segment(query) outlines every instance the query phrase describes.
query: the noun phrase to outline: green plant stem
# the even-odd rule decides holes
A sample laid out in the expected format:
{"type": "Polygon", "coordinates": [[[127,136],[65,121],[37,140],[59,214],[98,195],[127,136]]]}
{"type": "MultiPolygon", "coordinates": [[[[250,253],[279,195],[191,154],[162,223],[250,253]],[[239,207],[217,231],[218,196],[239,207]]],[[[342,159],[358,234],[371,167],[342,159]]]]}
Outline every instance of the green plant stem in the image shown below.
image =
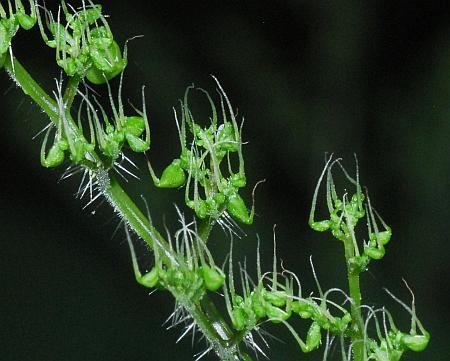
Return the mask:
{"type": "Polygon", "coordinates": [[[55,100],[45,92],[42,88],[31,76],[28,72],[14,56],[12,59],[8,56],[6,59],[4,66],[6,70],[17,85],[21,87],[24,93],[30,96],[47,115],[54,124],[58,124],[59,118],[59,111],[55,100]]]}
{"type": "Polygon", "coordinates": [[[344,242],[346,262],[350,297],[351,297],[353,301],[351,306],[352,324],[352,331],[351,335],[352,343],[353,361],[365,361],[364,334],[364,328],[361,310],[361,297],[359,273],[355,273],[350,267],[350,259],[355,256],[355,251],[352,238],[348,237],[344,242]]]}
{"type": "MultiPolygon", "coordinates": [[[[103,193],[114,209],[137,235],[146,241],[150,248],[153,248],[154,242],[158,242],[166,257],[171,253],[169,245],[143,214],[123,189],[119,183],[114,177],[109,175],[107,171],[100,167],[93,171],[103,193]]],[[[196,323],[212,346],[217,355],[224,361],[234,361],[239,360],[239,351],[234,341],[235,340],[233,332],[223,318],[210,298],[205,294],[200,303],[192,303],[184,305],[190,312],[196,323]]],[[[21,87],[25,94],[29,95],[33,100],[49,117],[54,124],[59,124],[59,109],[54,99],[45,92],[42,88],[31,76],[16,58],[12,59],[8,57],[4,65],[13,80],[21,87]]],[[[64,98],[71,105],[76,93],[79,82],[78,78],[71,78],[65,91],[64,98]]],[[[67,117],[77,135],[83,137],[69,113],[67,117]]],[[[99,159],[94,152],[92,155],[99,159]]],[[[206,229],[209,234],[209,225],[206,229]]]]}

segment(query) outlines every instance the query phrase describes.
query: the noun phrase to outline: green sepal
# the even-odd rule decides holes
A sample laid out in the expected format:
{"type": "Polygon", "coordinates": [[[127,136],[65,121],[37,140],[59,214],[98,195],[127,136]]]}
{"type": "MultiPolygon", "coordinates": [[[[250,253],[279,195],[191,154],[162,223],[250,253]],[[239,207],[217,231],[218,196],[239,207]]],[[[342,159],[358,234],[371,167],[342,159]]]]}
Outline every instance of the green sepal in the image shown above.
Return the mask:
{"type": "Polygon", "coordinates": [[[106,73],[110,73],[114,71],[116,67],[121,65],[122,57],[121,49],[117,43],[109,38],[104,39],[102,38],[96,41],[91,45],[90,50],[90,54],[93,62],[96,67],[101,71],[106,73]]]}
{"type": "Polygon", "coordinates": [[[238,174],[233,174],[230,178],[231,183],[234,187],[241,188],[245,187],[246,183],[246,178],[245,174],[237,173],[238,174]]]}
{"type": "Polygon", "coordinates": [[[215,194],[213,198],[217,205],[222,205],[224,204],[226,200],[226,196],[222,193],[219,192],[215,194]]]}
{"type": "Polygon", "coordinates": [[[235,138],[235,132],[233,124],[229,122],[224,123],[226,124],[221,125],[217,131],[218,135],[219,148],[226,152],[237,152],[240,146],[239,142],[235,138]]]}
{"type": "Polygon", "coordinates": [[[181,162],[179,159],[175,159],[170,165],[165,168],[158,183],[156,185],[157,187],[162,188],[177,188],[183,185],[186,179],[185,173],[181,166],[181,162]]]}
{"type": "Polygon", "coordinates": [[[105,145],[101,148],[102,153],[109,158],[113,160],[117,159],[120,154],[123,143],[123,141],[120,141],[116,140],[114,136],[113,136],[108,139],[108,140],[105,145]]]}
{"type": "Polygon", "coordinates": [[[335,317],[333,321],[329,321],[329,327],[326,329],[330,329],[333,333],[337,334],[341,334],[345,332],[348,327],[348,325],[351,321],[351,314],[346,312],[342,318],[336,317],[335,317]]]}
{"type": "Polygon", "coordinates": [[[83,160],[84,160],[86,152],[88,151],[87,147],[87,143],[83,140],[79,139],[75,139],[73,143],[73,149],[70,154],[70,158],[73,162],[78,164],[79,163],[83,160]]]}
{"type": "Polygon", "coordinates": [[[97,68],[93,64],[86,73],[86,77],[92,84],[99,85],[105,84],[108,79],[109,81],[108,75],[97,68]],[[106,81],[105,79],[106,76],[106,81]]]}
{"type": "Polygon", "coordinates": [[[203,200],[199,200],[197,201],[197,205],[193,202],[191,202],[188,204],[187,205],[195,210],[196,215],[201,219],[205,219],[208,215],[208,208],[207,203],[203,200]]]}
{"type": "Polygon", "coordinates": [[[77,73],[77,69],[78,67],[76,62],[75,59],[71,58],[67,58],[65,59],[59,59],[57,60],[57,64],[62,68],[63,68],[66,74],[71,77],[75,75],[77,73]]]}
{"type": "Polygon", "coordinates": [[[214,292],[216,291],[223,286],[225,278],[225,276],[222,271],[216,268],[212,268],[206,265],[204,266],[199,267],[199,272],[202,277],[204,281],[205,287],[210,291],[214,292]]]}

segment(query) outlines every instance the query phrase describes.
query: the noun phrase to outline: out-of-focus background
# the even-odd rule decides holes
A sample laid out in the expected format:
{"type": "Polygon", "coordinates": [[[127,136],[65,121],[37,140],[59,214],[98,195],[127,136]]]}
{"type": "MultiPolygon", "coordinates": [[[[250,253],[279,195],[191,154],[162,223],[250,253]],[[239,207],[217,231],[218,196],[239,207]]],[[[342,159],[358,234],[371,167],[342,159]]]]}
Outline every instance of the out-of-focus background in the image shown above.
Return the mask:
{"type": "MultiPolygon", "coordinates": [[[[450,320],[450,240],[450,156],[450,4],[440,1],[349,1],[187,1],[105,1],[104,7],[118,41],[122,44],[129,37],[145,35],[129,43],[129,65],[125,74],[124,95],[134,104],[140,105],[140,85],[146,84],[147,106],[152,128],[152,147],[148,155],[158,171],[178,155],[179,148],[172,109],[192,82],[214,93],[212,74],[218,77],[240,116],[244,117],[245,156],[249,185],[242,193],[250,205],[252,185],[260,179],[268,179],[256,192],[257,217],[252,227],[242,227],[249,236],[235,241],[235,260],[246,261],[250,272],[255,271],[256,233],[261,237],[263,268],[270,269],[272,253],[272,228],[275,223],[279,255],[285,266],[299,274],[306,292],[317,292],[308,262],[311,254],[322,288],[346,287],[342,246],[327,234],[317,234],[308,228],[307,220],[315,184],[322,169],[326,152],[343,157],[345,166],[354,173],[353,153],[358,155],[362,183],[369,188],[372,202],[395,232],[384,260],[372,263],[369,271],[362,276],[364,303],[377,307],[385,305],[393,312],[401,328],[409,330],[409,315],[382,290],[386,287],[407,303],[411,298],[401,279],[406,279],[415,292],[418,315],[433,336],[427,352],[407,355],[404,360],[449,360],[448,327],[450,320]]],[[[182,329],[166,331],[161,325],[174,309],[171,297],[161,291],[151,295],[135,283],[122,230],[112,237],[117,221],[107,205],[82,209],[85,203],[73,198],[79,179],[57,182],[63,170],[46,170],[39,166],[39,151],[42,138],[31,138],[48,123],[46,118],[2,72],[0,76],[0,143],[2,147],[0,175],[0,340],[2,360],[190,360],[205,347],[186,339],[174,344],[182,329]]],[[[44,46],[36,30],[19,33],[12,46],[15,54],[46,89],[54,90],[59,71],[54,64],[54,51],[44,46]]],[[[138,200],[141,193],[148,199],[155,224],[176,227],[174,203],[182,205],[183,191],[157,190],[152,186],[143,160],[139,158],[141,182],[130,180],[126,187],[138,200]]],[[[267,353],[271,360],[322,360],[321,350],[303,356],[286,329],[267,327],[285,343],[271,340],[267,353]]],[[[222,260],[230,243],[219,229],[211,241],[211,250],[222,260]]],[[[151,257],[141,248],[140,263],[149,266],[151,257]]],[[[341,359],[337,348],[331,359],[341,359]]],[[[54,10],[56,2],[46,2],[54,10]]]]}

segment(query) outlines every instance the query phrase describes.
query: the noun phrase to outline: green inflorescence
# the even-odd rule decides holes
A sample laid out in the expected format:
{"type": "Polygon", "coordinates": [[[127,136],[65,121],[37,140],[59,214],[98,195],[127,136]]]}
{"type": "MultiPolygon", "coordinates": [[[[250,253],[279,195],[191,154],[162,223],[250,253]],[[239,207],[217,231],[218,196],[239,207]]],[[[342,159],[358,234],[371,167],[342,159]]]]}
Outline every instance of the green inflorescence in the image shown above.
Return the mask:
{"type": "Polygon", "coordinates": [[[41,14],[37,6],[37,18],[42,38],[49,47],[56,49],[56,62],[69,77],[76,76],[82,78],[86,77],[92,84],[102,84],[120,74],[127,65],[127,56],[126,45],[123,54],[113,35],[106,19],[102,12],[102,5],[94,5],[90,0],[87,6],[84,0],[82,10],[78,11],[66,5],[65,1],[61,1],[61,6],[55,19],[52,13],[44,9],[45,24],[50,36],[46,32],[41,14]]]}
{"type": "Polygon", "coordinates": [[[177,121],[181,151],[180,156],[172,161],[163,171],[160,179],[156,175],[149,161],[148,165],[155,187],[164,188],[178,188],[185,185],[185,201],[187,206],[194,210],[195,214],[201,219],[209,218],[216,221],[226,212],[239,222],[252,225],[254,216],[254,204],[249,212],[242,197],[238,194],[240,189],[246,186],[246,180],[244,160],[242,149],[242,125],[238,125],[235,113],[226,94],[218,81],[214,77],[220,97],[221,116],[220,116],[212,99],[204,89],[197,89],[208,98],[212,114],[209,121],[209,126],[203,127],[195,120],[188,103],[189,92],[195,89],[191,86],[187,88],[181,107],[181,124],[177,121]],[[232,157],[236,157],[238,164],[237,169],[232,169],[232,157]]]}
{"type": "Polygon", "coordinates": [[[407,333],[397,327],[390,312],[383,307],[378,309],[363,305],[360,287],[360,274],[367,270],[371,261],[383,259],[392,236],[392,230],[372,205],[367,191],[361,186],[357,161],[355,176],[351,177],[338,158],[329,157],[316,185],[309,217],[309,225],[315,231],[326,232],[343,244],[348,280],[348,294],[337,287],[322,291],[311,260],[312,269],[318,293],[305,295],[298,276],[283,267],[279,268],[275,243],[272,270],[262,274],[258,242],[255,282],[251,277],[249,267],[240,265],[237,278],[233,268],[233,230],[230,230],[231,251],[228,257],[228,271],[217,265],[206,243],[214,224],[226,225],[236,221],[245,225],[253,224],[255,211],[253,190],[253,204],[249,209],[240,193],[247,183],[243,151],[242,127],[227,95],[218,80],[214,78],[219,98],[217,103],[204,89],[188,86],[175,117],[181,150],[179,156],[172,160],[158,178],[150,162],[150,127],[146,109],[144,87],[141,88],[142,108],[127,116],[122,98],[123,77],[127,62],[127,44],[122,51],[114,37],[101,7],[88,0],[77,10],[63,1],[56,15],[33,0],[29,0],[27,10],[21,0],[7,0],[6,10],[0,3],[0,64],[52,120],[45,128],[40,153],[42,167],[50,168],[69,164],[63,177],[81,173],[82,179],[77,195],[82,198],[89,193],[89,205],[100,197],[105,197],[123,220],[136,281],[145,288],[167,290],[176,300],[176,310],[170,317],[173,326],[184,323],[188,325],[181,337],[191,330],[200,330],[209,346],[198,358],[211,351],[224,361],[251,360],[246,348],[265,355],[253,336],[261,335],[265,322],[286,327],[295,339],[303,353],[313,352],[324,343],[325,360],[333,338],[340,340],[342,358],[357,361],[398,361],[408,351],[421,352],[428,346],[430,336],[416,315],[414,295],[410,307],[387,291],[411,316],[411,328],[407,333]],[[182,213],[178,211],[181,228],[171,235],[162,236],[153,225],[149,213],[146,217],[122,188],[115,176],[135,176],[124,164],[136,167],[127,153],[145,153],[151,178],[157,188],[184,188],[184,202],[197,218],[188,224],[182,213]],[[31,30],[37,21],[44,44],[56,50],[56,62],[63,70],[68,81],[59,80],[52,98],[38,85],[12,53],[12,40],[19,29],[31,30]],[[149,272],[141,273],[132,237],[135,232],[152,251],[154,262],[149,272]],[[189,100],[194,90],[207,98],[211,113],[208,120],[200,119],[192,111],[189,100]],[[109,103],[106,109],[85,82],[107,86],[109,103]],[[334,179],[336,167],[355,192],[339,194],[334,179]],[[325,181],[325,203],[329,214],[317,221],[319,189],[325,181]],[[212,293],[222,293],[227,314],[223,316],[211,299],[212,293]],[[293,324],[295,319],[306,323],[306,334],[302,339],[293,324]],[[119,77],[118,93],[116,97],[110,82],[119,77]],[[344,296],[344,302],[333,299],[335,295],[344,296]]]}
{"type": "Polygon", "coordinates": [[[11,43],[19,28],[26,30],[31,30],[37,21],[36,10],[36,5],[34,0],[29,0],[30,13],[28,14],[21,0],[14,0],[14,6],[12,5],[11,0],[8,0],[8,5],[6,10],[0,2],[0,68],[2,68],[5,62],[8,50],[10,51],[12,57],[12,50],[11,43]]]}

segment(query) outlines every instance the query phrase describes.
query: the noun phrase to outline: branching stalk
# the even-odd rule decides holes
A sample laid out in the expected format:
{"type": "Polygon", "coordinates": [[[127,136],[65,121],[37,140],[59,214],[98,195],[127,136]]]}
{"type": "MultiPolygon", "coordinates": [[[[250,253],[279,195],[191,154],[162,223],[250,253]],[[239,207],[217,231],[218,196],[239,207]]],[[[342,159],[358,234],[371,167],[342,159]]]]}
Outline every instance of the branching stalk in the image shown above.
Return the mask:
{"type": "MultiPolygon", "coordinates": [[[[156,229],[152,228],[149,221],[123,189],[115,177],[109,175],[107,171],[100,167],[94,172],[103,193],[113,208],[133,231],[147,243],[152,249],[156,238],[158,243],[166,253],[170,253],[169,245],[156,229]]],[[[239,353],[238,348],[234,341],[234,334],[206,293],[200,303],[194,303],[186,305],[197,325],[211,344],[219,357],[225,361],[234,361],[239,360],[239,353]]],[[[17,59],[13,57],[13,64],[9,57],[5,63],[5,67],[11,77],[22,89],[48,116],[54,124],[58,124],[60,115],[56,103],[30,75],[17,59]]],[[[71,78],[65,94],[66,99],[71,106],[79,82],[79,78],[71,78]]],[[[78,136],[83,137],[70,116],[70,105],[67,111],[68,120],[72,123],[74,131],[78,131],[78,136]]],[[[210,232],[207,224],[205,236],[210,232]]]]}

